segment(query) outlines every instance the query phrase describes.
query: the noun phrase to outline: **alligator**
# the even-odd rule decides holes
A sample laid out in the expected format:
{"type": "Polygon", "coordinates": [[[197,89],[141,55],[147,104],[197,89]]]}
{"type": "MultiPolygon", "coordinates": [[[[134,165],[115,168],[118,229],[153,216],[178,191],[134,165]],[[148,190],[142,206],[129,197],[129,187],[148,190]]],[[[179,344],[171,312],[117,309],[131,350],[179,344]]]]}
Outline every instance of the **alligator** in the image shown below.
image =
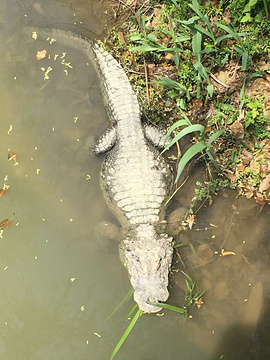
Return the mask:
{"type": "Polygon", "coordinates": [[[95,67],[99,76],[105,105],[111,125],[95,144],[92,149],[96,155],[106,153],[101,170],[101,186],[107,204],[111,208],[122,227],[124,236],[119,246],[120,255],[128,271],[131,284],[134,290],[134,299],[142,311],[152,313],[160,311],[161,307],[153,304],[159,302],[164,302],[169,298],[168,285],[168,279],[173,253],[173,239],[164,232],[164,226],[165,204],[171,192],[173,181],[173,175],[170,167],[158,150],[166,145],[165,133],[155,127],[143,124],[141,110],[137,97],[123,68],[113,56],[88,39],[73,33],[55,29],[41,31],[57,39],[61,44],[71,46],[84,53],[95,67]]]}

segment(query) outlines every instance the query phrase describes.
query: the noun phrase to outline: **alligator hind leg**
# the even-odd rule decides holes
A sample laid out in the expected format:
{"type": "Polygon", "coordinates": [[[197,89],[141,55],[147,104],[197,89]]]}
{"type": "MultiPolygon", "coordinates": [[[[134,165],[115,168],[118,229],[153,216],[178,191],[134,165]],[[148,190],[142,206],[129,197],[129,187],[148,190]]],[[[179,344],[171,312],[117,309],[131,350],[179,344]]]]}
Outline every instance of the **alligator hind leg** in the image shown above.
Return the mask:
{"type": "Polygon", "coordinates": [[[108,151],[115,145],[116,141],[116,131],[115,127],[111,127],[106,130],[106,131],[97,141],[95,145],[92,147],[92,151],[96,154],[100,154],[104,153],[108,151]]]}
{"type": "Polygon", "coordinates": [[[167,140],[166,137],[166,131],[161,130],[156,127],[149,125],[144,125],[145,135],[148,140],[156,147],[164,149],[170,142],[171,140],[170,136],[167,140]]]}

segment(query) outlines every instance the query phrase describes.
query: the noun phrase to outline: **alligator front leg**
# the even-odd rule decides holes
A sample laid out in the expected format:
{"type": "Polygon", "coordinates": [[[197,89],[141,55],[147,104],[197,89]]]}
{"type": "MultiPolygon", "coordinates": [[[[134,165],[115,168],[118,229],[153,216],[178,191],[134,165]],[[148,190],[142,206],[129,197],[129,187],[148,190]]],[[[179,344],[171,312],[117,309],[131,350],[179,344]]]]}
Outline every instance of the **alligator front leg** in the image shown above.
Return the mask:
{"type": "Polygon", "coordinates": [[[153,126],[149,125],[144,125],[145,135],[146,137],[155,147],[163,149],[164,148],[170,143],[171,139],[170,136],[167,140],[166,137],[166,132],[153,126]]]}
{"type": "Polygon", "coordinates": [[[92,151],[96,154],[100,154],[104,153],[108,151],[115,145],[117,137],[116,135],[116,131],[115,127],[111,127],[106,130],[106,131],[97,141],[95,145],[93,146],[92,151]]]}

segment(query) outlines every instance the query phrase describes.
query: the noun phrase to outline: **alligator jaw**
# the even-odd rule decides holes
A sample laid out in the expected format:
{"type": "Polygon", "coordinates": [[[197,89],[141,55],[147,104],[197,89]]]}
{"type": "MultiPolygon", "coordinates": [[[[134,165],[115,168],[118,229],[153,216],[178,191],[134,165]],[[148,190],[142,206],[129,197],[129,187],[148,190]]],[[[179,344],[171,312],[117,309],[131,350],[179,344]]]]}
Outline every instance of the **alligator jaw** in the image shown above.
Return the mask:
{"type": "Polygon", "coordinates": [[[125,264],[129,273],[131,283],[134,290],[134,299],[137,303],[140,309],[148,313],[154,313],[160,311],[161,307],[154,306],[148,303],[164,302],[169,298],[168,285],[168,280],[169,270],[171,265],[173,252],[172,243],[172,239],[165,234],[150,240],[145,238],[141,239],[136,238],[132,239],[127,238],[123,242],[121,247],[124,251],[125,264]]]}

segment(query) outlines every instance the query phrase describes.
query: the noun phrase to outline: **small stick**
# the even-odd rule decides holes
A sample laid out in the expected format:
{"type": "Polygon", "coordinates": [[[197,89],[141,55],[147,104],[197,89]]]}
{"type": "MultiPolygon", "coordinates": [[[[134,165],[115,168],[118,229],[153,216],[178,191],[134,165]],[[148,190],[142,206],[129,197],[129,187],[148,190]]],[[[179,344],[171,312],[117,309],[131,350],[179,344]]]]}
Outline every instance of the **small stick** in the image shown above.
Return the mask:
{"type": "Polygon", "coordinates": [[[220,81],[218,78],[211,73],[210,76],[211,77],[218,83],[223,86],[223,87],[228,88],[229,86],[220,81]]]}
{"type": "Polygon", "coordinates": [[[147,102],[148,106],[150,106],[150,102],[149,87],[148,69],[145,59],[144,60],[145,77],[146,87],[147,102]]]}

